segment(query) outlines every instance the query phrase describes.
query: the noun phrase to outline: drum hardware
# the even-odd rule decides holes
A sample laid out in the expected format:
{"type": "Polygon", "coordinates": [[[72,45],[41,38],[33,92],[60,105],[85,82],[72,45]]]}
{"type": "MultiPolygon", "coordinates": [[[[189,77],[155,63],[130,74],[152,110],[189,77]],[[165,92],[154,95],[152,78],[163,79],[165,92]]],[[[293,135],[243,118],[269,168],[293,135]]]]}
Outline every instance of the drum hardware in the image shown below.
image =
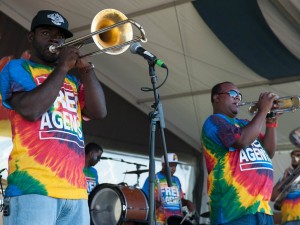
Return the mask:
{"type": "Polygon", "coordinates": [[[124,172],[123,174],[137,174],[138,175],[142,173],[149,172],[149,169],[145,169],[147,170],[142,170],[128,171],[124,172]]]}
{"type": "Polygon", "coordinates": [[[133,171],[129,171],[122,173],[125,174],[136,174],[137,176],[137,183],[133,186],[138,187],[139,187],[139,181],[141,172],[142,173],[149,172],[149,170],[148,169],[144,170],[140,170],[138,169],[139,167],[136,169],[138,170],[133,171]]]}
{"type": "MultiPolygon", "coordinates": [[[[277,105],[277,107],[272,108],[269,113],[275,113],[273,114],[279,113],[290,112],[290,111],[294,112],[296,110],[300,107],[300,96],[285,96],[287,97],[282,97],[276,100],[275,100],[273,105],[277,105]]],[[[256,101],[252,101],[254,102],[242,102],[238,103],[238,106],[241,106],[250,105],[248,110],[251,115],[255,115],[257,113],[258,109],[257,104],[258,102],[256,101]]]]}
{"type": "Polygon", "coordinates": [[[98,51],[92,52],[80,57],[93,56],[102,53],[108,53],[106,54],[116,55],[120,54],[124,52],[128,49],[130,44],[141,41],[144,42],[148,42],[143,27],[139,25],[136,21],[127,18],[124,14],[117,10],[113,9],[104,9],[97,14],[94,18],[91,25],[91,33],[89,34],[62,44],[58,46],[52,45],[48,48],[50,52],[55,53],[61,48],[67,46],[73,46],[79,48],[85,45],[90,43],[89,39],[92,39],[99,49],[98,51]],[[140,31],[140,36],[133,37],[133,33],[132,24],[140,31]]]}
{"type": "Polygon", "coordinates": [[[7,186],[7,182],[4,178],[3,180],[1,173],[6,170],[8,169],[5,168],[1,170],[0,171],[0,190],[1,194],[0,205],[0,212],[5,211],[4,198],[4,190],[7,186]]]}

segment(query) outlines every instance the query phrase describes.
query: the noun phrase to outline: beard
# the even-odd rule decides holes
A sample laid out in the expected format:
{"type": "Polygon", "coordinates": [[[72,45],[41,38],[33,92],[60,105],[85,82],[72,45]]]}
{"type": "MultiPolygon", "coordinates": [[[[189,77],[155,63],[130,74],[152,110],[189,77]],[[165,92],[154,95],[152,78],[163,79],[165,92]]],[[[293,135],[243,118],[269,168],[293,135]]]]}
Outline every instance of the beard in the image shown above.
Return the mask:
{"type": "Polygon", "coordinates": [[[51,53],[49,50],[49,46],[45,46],[47,47],[38,44],[34,44],[34,50],[35,48],[34,54],[40,59],[48,64],[48,63],[52,64],[56,63],[59,57],[59,54],[57,53],[51,53]]]}

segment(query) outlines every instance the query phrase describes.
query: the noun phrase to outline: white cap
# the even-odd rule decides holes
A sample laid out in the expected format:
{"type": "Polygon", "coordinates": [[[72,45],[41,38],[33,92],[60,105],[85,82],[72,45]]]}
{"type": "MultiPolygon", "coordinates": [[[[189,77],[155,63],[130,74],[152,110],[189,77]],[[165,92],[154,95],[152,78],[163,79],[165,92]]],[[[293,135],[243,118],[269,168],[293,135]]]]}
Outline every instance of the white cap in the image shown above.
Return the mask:
{"type": "MultiPolygon", "coordinates": [[[[174,153],[168,153],[168,162],[171,163],[173,162],[178,163],[178,156],[174,153]]],[[[164,163],[165,163],[164,154],[161,159],[161,162],[164,163]]]]}

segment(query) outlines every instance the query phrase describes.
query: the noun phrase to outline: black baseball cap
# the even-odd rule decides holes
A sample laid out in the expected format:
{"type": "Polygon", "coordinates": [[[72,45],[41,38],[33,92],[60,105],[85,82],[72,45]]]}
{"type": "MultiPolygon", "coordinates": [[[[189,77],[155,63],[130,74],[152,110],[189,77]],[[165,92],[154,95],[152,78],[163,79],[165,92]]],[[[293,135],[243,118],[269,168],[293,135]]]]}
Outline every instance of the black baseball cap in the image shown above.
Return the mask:
{"type": "Polygon", "coordinates": [[[37,13],[37,14],[33,19],[31,25],[31,31],[34,31],[37,27],[46,26],[53,26],[61,29],[65,37],[65,38],[69,38],[73,36],[72,31],[71,33],[68,29],[69,24],[66,18],[64,17],[59,13],[55,11],[49,10],[42,10],[37,13]]]}

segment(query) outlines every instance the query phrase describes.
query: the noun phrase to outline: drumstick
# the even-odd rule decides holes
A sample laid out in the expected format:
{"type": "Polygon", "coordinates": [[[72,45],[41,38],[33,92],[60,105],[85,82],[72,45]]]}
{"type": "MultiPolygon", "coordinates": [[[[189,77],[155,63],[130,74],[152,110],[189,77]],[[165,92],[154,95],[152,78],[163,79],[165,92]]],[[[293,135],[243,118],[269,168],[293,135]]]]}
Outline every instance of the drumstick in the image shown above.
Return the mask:
{"type": "Polygon", "coordinates": [[[180,225],[185,221],[188,216],[188,212],[184,217],[180,223],[180,225]]]}

